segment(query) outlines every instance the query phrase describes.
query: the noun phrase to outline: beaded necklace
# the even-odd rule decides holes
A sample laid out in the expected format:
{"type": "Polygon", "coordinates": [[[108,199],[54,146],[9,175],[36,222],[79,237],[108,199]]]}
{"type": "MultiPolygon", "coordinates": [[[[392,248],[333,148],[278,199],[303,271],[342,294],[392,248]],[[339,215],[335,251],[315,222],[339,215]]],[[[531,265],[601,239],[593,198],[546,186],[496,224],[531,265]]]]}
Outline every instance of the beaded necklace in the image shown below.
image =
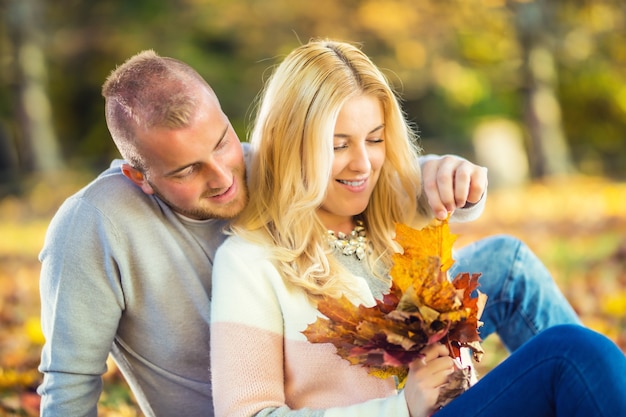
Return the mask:
{"type": "Polygon", "coordinates": [[[347,235],[342,232],[335,233],[334,231],[330,230],[327,231],[328,235],[328,241],[331,248],[337,250],[345,256],[350,256],[354,254],[358,260],[362,260],[366,256],[367,242],[366,231],[362,220],[357,220],[354,229],[347,235]]]}

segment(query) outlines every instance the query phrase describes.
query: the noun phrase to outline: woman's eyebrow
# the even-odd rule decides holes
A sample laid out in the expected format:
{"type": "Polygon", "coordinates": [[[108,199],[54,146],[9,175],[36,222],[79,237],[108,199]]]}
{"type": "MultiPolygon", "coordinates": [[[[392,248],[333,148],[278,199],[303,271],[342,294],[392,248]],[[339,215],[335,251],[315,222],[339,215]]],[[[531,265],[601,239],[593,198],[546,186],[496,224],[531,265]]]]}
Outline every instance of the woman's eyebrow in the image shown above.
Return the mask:
{"type": "MultiPolygon", "coordinates": [[[[372,129],[369,133],[368,131],[368,135],[376,132],[384,128],[385,126],[386,125],[382,124],[372,129]]],[[[334,137],[339,138],[346,138],[350,136],[351,135],[340,133],[336,133],[335,132],[334,137]]]]}

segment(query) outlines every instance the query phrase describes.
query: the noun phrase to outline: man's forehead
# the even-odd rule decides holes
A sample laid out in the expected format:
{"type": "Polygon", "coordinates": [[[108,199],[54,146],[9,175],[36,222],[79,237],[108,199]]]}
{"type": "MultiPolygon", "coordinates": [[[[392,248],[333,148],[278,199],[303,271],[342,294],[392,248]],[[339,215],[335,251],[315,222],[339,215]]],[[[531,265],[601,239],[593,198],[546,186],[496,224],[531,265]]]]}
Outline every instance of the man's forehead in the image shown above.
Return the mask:
{"type": "Polygon", "coordinates": [[[229,120],[221,110],[217,111],[214,109],[210,111],[200,108],[195,119],[188,127],[179,128],[156,127],[146,131],[142,145],[138,150],[145,157],[146,168],[150,167],[163,171],[172,171],[199,162],[203,155],[209,155],[224,140],[231,128],[229,120]]]}

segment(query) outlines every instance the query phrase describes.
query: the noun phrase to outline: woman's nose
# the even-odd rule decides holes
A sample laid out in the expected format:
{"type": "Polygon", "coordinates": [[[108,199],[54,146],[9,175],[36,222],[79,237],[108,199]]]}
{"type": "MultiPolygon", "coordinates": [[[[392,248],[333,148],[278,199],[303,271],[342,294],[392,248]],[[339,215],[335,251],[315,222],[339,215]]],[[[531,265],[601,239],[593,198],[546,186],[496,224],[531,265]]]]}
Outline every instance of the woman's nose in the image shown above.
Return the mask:
{"type": "Polygon", "coordinates": [[[371,164],[369,154],[365,145],[363,144],[352,148],[351,159],[349,166],[351,170],[358,172],[369,172],[371,168],[371,164]]]}

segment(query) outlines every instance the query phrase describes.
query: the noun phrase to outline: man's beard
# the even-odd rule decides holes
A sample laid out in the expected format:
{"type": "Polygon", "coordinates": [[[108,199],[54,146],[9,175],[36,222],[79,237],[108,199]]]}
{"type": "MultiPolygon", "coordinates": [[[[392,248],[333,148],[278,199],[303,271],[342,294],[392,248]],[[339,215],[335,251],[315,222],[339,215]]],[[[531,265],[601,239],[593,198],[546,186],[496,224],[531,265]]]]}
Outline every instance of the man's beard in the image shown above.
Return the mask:
{"type": "Polygon", "coordinates": [[[244,174],[240,185],[241,189],[238,196],[233,200],[217,209],[200,207],[190,208],[183,208],[173,203],[162,194],[154,184],[149,183],[155,195],[171,208],[174,211],[186,217],[198,220],[218,219],[221,220],[230,220],[236,217],[244,209],[248,202],[249,197],[248,194],[247,182],[244,174]]]}

